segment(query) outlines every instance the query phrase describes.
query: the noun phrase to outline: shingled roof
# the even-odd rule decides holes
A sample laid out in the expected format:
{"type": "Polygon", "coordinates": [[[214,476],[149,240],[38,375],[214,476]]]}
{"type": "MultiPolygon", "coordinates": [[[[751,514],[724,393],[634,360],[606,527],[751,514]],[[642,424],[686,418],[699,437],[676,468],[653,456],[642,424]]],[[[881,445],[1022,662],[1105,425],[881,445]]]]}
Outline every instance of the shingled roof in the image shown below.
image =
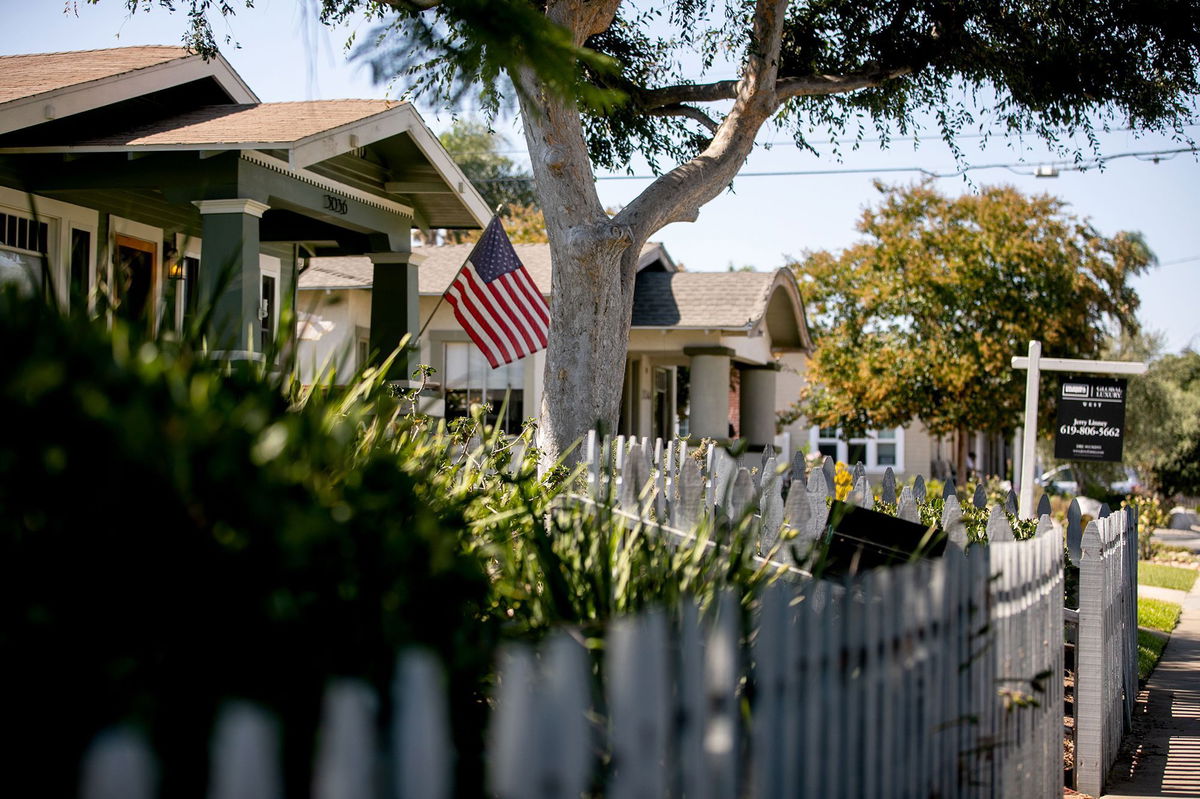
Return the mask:
{"type": "Polygon", "coordinates": [[[1,56],[0,63],[0,103],[5,103],[131,72],[193,55],[186,48],[167,46],[138,46],[85,51],[1,56]]]}
{"type": "Polygon", "coordinates": [[[75,147],[207,146],[258,144],[267,145],[293,143],[390,110],[402,104],[383,100],[327,100],[252,104],[233,104],[205,106],[128,130],[96,138],[83,138],[73,143],[75,147]]]}
{"type": "MultiPolygon", "coordinates": [[[[314,258],[300,277],[299,286],[300,290],[367,288],[372,287],[373,271],[370,259],[360,256],[314,258]]],[[[444,293],[462,265],[470,254],[473,244],[419,247],[413,252],[423,257],[418,270],[419,292],[424,295],[439,295],[444,293]]],[[[550,249],[547,244],[514,244],[517,255],[542,293],[548,297],[551,292],[551,262],[550,249]]],[[[649,242],[642,249],[642,268],[661,260],[665,268],[674,269],[675,265],[659,243],[649,242]]]]}

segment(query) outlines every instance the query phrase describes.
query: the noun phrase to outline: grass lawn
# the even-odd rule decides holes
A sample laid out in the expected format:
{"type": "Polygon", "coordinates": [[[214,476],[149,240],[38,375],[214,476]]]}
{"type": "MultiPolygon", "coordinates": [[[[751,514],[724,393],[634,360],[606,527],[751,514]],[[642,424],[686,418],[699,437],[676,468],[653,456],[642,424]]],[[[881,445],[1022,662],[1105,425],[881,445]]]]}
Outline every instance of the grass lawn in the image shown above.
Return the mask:
{"type": "Polygon", "coordinates": [[[1181,612],[1181,606],[1175,603],[1149,598],[1138,598],[1138,626],[1166,633],[1161,635],[1145,630],[1138,630],[1138,672],[1140,681],[1147,679],[1157,663],[1172,631],[1178,622],[1181,612]]]}
{"type": "Polygon", "coordinates": [[[1147,679],[1157,663],[1168,639],[1164,636],[1159,636],[1149,632],[1138,630],[1138,670],[1139,680],[1147,679]]]}
{"type": "Polygon", "coordinates": [[[1181,612],[1181,606],[1175,603],[1149,598],[1138,598],[1138,626],[1170,633],[1177,625],[1181,612]]]}
{"type": "Polygon", "coordinates": [[[1197,575],[1195,570],[1162,565],[1139,561],[1138,566],[1138,584],[1186,591],[1190,591],[1197,575]]]}

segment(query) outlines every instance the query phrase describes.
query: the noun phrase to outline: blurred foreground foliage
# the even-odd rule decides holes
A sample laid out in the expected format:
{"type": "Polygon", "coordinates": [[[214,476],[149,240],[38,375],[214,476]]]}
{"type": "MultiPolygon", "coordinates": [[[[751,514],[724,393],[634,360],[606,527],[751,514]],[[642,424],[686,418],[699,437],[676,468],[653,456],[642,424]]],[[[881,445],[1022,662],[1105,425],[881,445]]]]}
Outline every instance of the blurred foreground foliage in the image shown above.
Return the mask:
{"type": "Polygon", "coordinates": [[[753,566],[745,525],[728,535],[729,547],[711,547],[708,535],[671,544],[607,508],[561,501],[578,478],[558,466],[540,476],[532,425],[515,441],[484,425],[484,412],[448,425],[416,414],[416,395],[391,391],[381,369],[367,370],[349,387],[302,390],[288,375],[254,364],[216,363],[186,341],[154,341],[126,325],[61,314],[40,302],[0,290],[0,335],[15,345],[0,362],[0,411],[12,426],[0,444],[0,662],[5,663],[5,714],[18,783],[35,779],[46,796],[74,793],[80,752],[100,729],[130,723],[147,733],[161,762],[163,796],[204,796],[210,726],[222,701],[248,698],[280,717],[288,796],[307,796],[320,697],[329,679],[350,675],[386,692],[398,649],[415,644],[435,651],[447,668],[461,795],[480,792],[481,750],[495,647],[504,637],[537,638],[562,623],[579,626],[593,649],[601,649],[606,621],[614,615],[677,601],[684,593],[708,600],[730,585],[748,606],[753,588],[771,575],[753,566]]]}

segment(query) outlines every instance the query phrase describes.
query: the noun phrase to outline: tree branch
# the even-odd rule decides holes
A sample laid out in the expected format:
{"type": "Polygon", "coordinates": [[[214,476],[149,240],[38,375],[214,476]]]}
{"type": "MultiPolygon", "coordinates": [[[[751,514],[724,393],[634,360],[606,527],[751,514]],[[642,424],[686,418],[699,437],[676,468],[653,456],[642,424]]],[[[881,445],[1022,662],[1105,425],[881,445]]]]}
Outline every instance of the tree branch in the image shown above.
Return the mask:
{"type": "MultiPolygon", "coordinates": [[[[776,82],[775,91],[778,98],[783,99],[799,96],[838,94],[879,85],[885,81],[908,74],[914,71],[910,65],[880,68],[839,75],[816,74],[781,78],[776,82]]],[[[647,111],[687,103],[715,102],[736,99],[738,81],[725,80],[703,84],[681,84],[651,89],[634,89],[639,104],[647,111]]]]}
{"type": "Polygon", "coordinates": [[[696,210],[717,195],[731,182],[751,151],[757,132],[779,105],[776,89],[784,18],[788,0],[757,0],[755,11],[750,52],[741,80],[736,83],[733,108],[719,125],[709,146],[694,158],[658,178],[618,214],[614,221],[629,228],[633,233],[634,241],[640,243],[666,224],[695,218],[696,210]]]}
{"type": "Polygon", "coordinates": [[[690,118],[699,123],[715,134],[720,124],[702,110],[693,106],[678,104],[655,108],[647,111],[648,114],[658,116],[676,116],[690,118]]]}
{"type": "Polygon", "coordinates": [[[884,82],[913,72],[913,67],[906,65],[892,68],[884,68],[842,75],[820,75],[816,74],[803,77],[784,78],[777,82],[776,91],[780,100],[801,96],[810,96],[839,94],[880,85],[884,82]]]}
{"type": "Polygon", "coordinates": [[[614,20],[621,0],[551,0],[546,7],[546,14],[548,18],[571,31],[576,46],[581,46],[589,37],[606,31],[614,20]]]}

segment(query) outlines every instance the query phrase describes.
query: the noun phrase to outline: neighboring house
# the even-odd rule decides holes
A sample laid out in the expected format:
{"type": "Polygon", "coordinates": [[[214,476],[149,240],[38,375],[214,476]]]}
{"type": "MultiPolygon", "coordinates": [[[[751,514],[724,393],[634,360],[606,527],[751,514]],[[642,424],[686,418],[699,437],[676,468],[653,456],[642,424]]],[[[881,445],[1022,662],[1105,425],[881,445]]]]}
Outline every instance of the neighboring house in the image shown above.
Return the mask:
{"type": "MultiPolygon", "coordinates": [[[[766,273],[696,273],[680,271],[662,246],[651,243],[642,250],[636,282],[619,432],[668,439],[678,434],[727,440],[732,435],[748,440],[752,449],[796,439],[797,429],[780,439],[776,433],[776,414],[795,400],[805,355],[812,348],[797,283],[789,270],[766,273]]],[[[544,352],[493,371],[440,298],[471,251],[471,245],[416,248],[412,259],[419,264],[420,320],[430,322],[420,344],[420,361],[437,369],[426,407],[434,416],[453,418],[467,413],[472,402],[490,401],[498,411],[506,395],[511,399],[501,425],[515,431],[523,419],[537,415],[540,406],[544,352]]],[[[332,369],[334,382],[345,382],[370,356],[367,309],[373,289],[370,264],[361,258],[314,258],[299,280],[298,307],[301,325],[297,355],[302,382],[315,382],[326,369],[332,369]]],[[[519,256],[543,295],[552,303],[550,248],[544,244],[514,245],[519,256]]]]}
{"type": "MultiPolygon", "coordinates": [[[[919,423],[843,441],[836,432],[795,422],[777,431],[776,414],[792,405],[804,384],[805,360],[811,344],[798,285],[788,269],[769,273],[681,272],[661,244],[649,243],[642,250],[637,277],[618,433],[655,437],[708,436],[722,440],[734,435],[747,440],[754,450],[769,442],[789,455],[799,447],[852,464],[861,459],[870,474],[880,475],[889,466],[902,478],[945,474],[939,459],[950,460],[951,448],[930,437],[919,423]]],[[[491,402],[497,414],[506,396],[510,399],[501,425],[512,432],[540,410],[544,352],[493,371],[455,319],[450,305],[438,301],[471,251],[471,244],[415,248],[412,259],[418,266],[421,323],[429,325],[420,343],[419,361],[436,368],[422,409],[439,418],[465,416],[472,402],[491,402]]],[[[313,258],[300,276],[298,298],[299,323],[298,366],[301,382],[314,383],[323,373],[337,383],[346,383],[371,355],[369,319],[372,291],[372,266],[364,257],[313,258]]],[[[550,249],[546,244],[517,244],[515,250],[547,300],[552,302],[550,249]]]]}
{"type": "Polygon", "coordinates": [[[417,324],[416,267],[409,260],[413,227],[479,228],[490,217],[487,207],[410,104],[373,99],[262,104],[221,56],[206,60],[179,47],[129,47],[104,50],[0,57],[0,279],[42,284],[64,308],[87,303],[160,332],[176,329],[196,307],[215,309],[208,342],[215,354],[232,359],[261,359],[275,338],[282,311],[293,305],[297,271],[310,256],[362,256],[374,276],[374,306],[367,314],[374,349],[389,350],[417,324]]]}

